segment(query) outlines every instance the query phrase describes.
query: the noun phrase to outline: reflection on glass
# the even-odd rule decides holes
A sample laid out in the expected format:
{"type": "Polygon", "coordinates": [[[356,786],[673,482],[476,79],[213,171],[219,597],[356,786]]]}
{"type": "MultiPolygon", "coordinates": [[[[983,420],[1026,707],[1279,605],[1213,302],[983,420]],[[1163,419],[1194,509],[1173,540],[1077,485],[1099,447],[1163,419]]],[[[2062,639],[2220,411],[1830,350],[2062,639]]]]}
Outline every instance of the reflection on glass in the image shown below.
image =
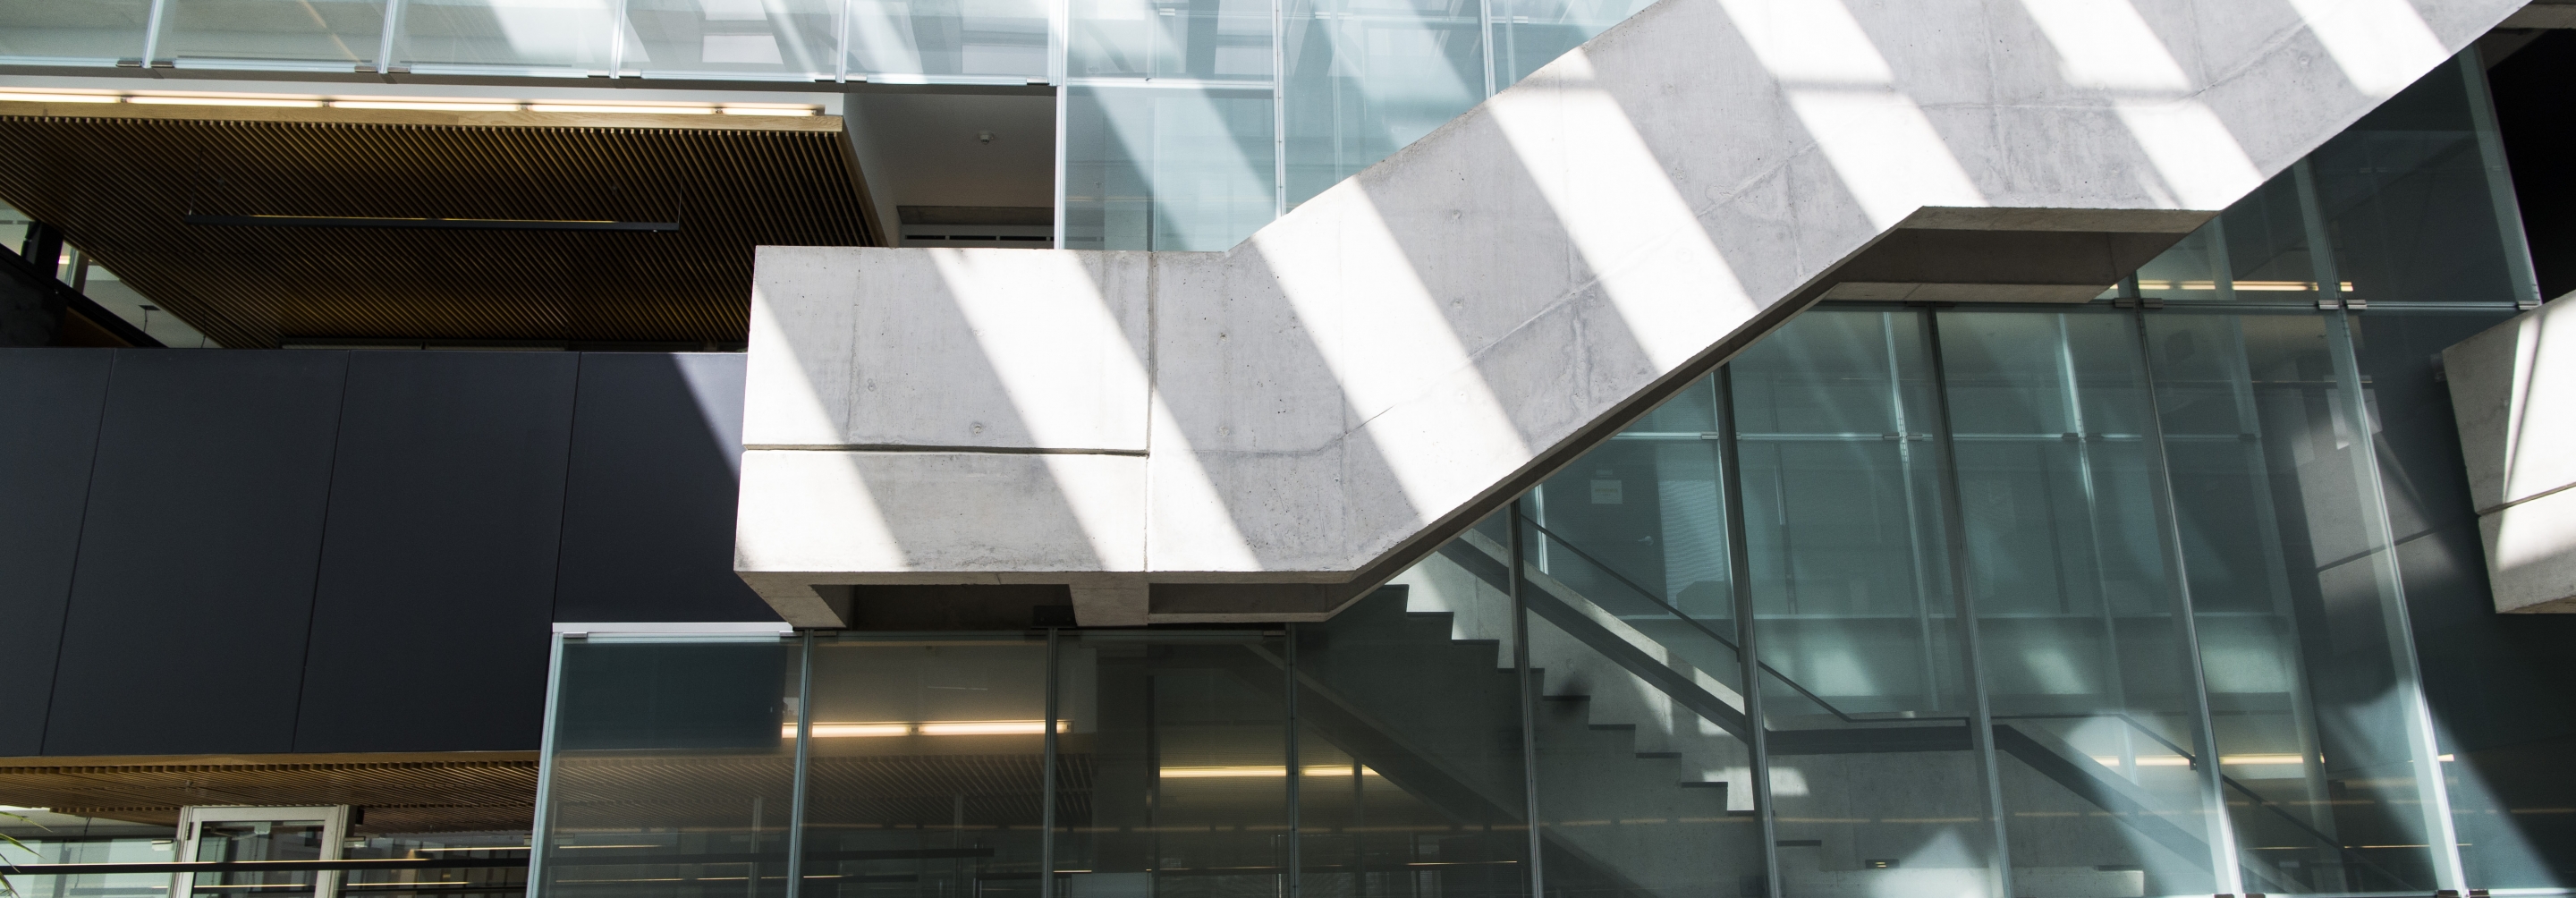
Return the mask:
{"type": "Polygon", "coordinates": [[[1043,821],[1043,761],[1046,675],[1044,643],[1009,638],[980,642],[903,642],[844,640],[816,644],[802,897],[840,898],[978,895],[993,898],[1034,898],[1038,893],[1043,821]]]}
{"type": "Polygon", "coordinates": [[[1047,3],[1033,0],[850,0],[850,72],[885,81],[882,76],[971,76],[1005,78],[1043,78],[1049,73],[1049,15],[1047,3]]]}
{"type": "Polygon", "coordinates": [[[1303,894],[1339,898],[1388,898],[1438,895],[1453,898],[1513,898],[1526,894],[1527,837],[1518,676],[1511,665],[1509,596],[1452,562],[1435,575],[1422,571],[1406,587],[1381,590],[1326,622],[1297,627],[1299,802],[1303,894]]]}
{"type": "Polygon", "coordinates": [[[1765,669],[1762,681],[1782,893],[1796,897],[1853,894],[1988,895],[1995,847],[1982,767],[1966,726],[1969,690],[1940,504],[1940,476],[1927,337],[1918,313],[1811,312],[1737,358],[1732,371],[1741,437],[1750,572],[1765,669]]]}
{"type": "Polygon", "coordinates": [[[1498,46],[1495,55],[1497,87],[1507,87],[1649,5],[1649,0],[1493,0],[1494,32],[1498,46]]]}
{"type": "MultiPolygon", "coordinates": [[[[327,825],[323,820],[283,820],[279,821],[207,821],[196,824],[195,850],[188,860],[202,862],[247,861],[309,861],[326,859],[327,825]]],[[[256,895],[265,896],[314,896],[318,881],[328,875],[309,871],[228,871],[190,874],[189,892],[207,896],[256,895]]]]}
{"type": "Polygon", "coordinates": [[[785,894],[794,751],[794,719],[787,700],[798,692],[798,645],[772,639],[715,642],[570,640],[563,645],[555,736],[539,895],[632,898],[697,898],[714,894],[777,898],[785,894]]]}
{"type": "Polygon", "coordinates": [[[2349,339],[2323,317],[2172,316],[2147,321],[2180,523],[2219,750],[2249,888],[2277,881],[2276,891],[2325,892],[2432,888],[2426,808],[2434,805],[2414,741],[2412,661],[2393,638],[2403,624],[2376,490],[2365,491],[2375,423],[2357,418],[2347,391],[2349,355],[2330,352],[2333,341],[2349,339]]]}
{"type": "MultiPolygon", "coordinates": [[[[413,858],[423,862],[420,867],[347,871],[338,874],[340,898],[412,898],[429,895],[514,895],[526,892],[525,867],[439,867],[441,861],[507,861],[527,858],[530,834],[524,829],[415,832],[409,831],[369,831],[376,828],[363,824],[352,824],[353,836],[342,851],[342,858],[357,860],[413,858]]],[[[395,816],[379,810],[376,819],[395,816]]],[[[410,827],[396,822],[395,827],[406,830],[410,827]]]]}
{"type": "Polygon", "coordinates": [[[665,74],[706,77],[720,73],[782,75],[804,81],[835,76],[842,0],[625,0],[626,45],[623,49],[622,68],[644,72],[646,77],[665,74]]]}
{"type": "Polygon", "coordinates": [[[2201,714],[2160,530],[2146,374],[2132,316],[2105,314],[1942,314],[1939,322],[1957,457],[1969,575],[1995,735],[2015,888],[2035,893],[2176,894],[2217,892],[2213,828],[2195,766],[2201,714]]]}
{"type": "Polygon", "coordinates": [[[386,4],[380,0],[305,0],[296,3],[271,0],[169,0],[159,52],[164,58],[331,62],[354,66],[362,61],[372,63],[379,54],[386,4]]]}
{"type": "Polygon", "coordinates": [[[1266,83],[1254,90],[1156,86],[1076,86],[1067,88],[1065,150],[1065,247],[1095,249],[1226,250],[1272,218],[1275,206],[1271,125],[1273,103],[1266,83]]]}
{"type": "Polygon", "coordinates": [[[1252,630],[1203,634],[1085,632],[1063,643],[1058,671],[1060,713],[1067,722],[1060,749],[1056,864],[1070,898],[1271,895],[1284,891],[1290,855],[1286,689],[1282,640],[1252,630]]]}
{"type": "Polygon", "coordinates": [[[429,71],[443,64],[524,69],[565,69],[606,73],[610,63],[612,18],[605,0],[408,0],[402,6],[397,58],[410,61],[415,71],[429,71]]]}
{"type": "Polygon", "coordinates": [[[1476,0],[1409,0],[1399,3],[1340,0],[1282,0],[1287,31],[1284,35],[1288,186],[1287,199],[1290,208],[1425,135],[1481,100],[1486,94],[1481,14],[1476,0]]]}
{"type": "Polygon", "coordinates": [[[149,0],[86,0],[77,3],[54,0],[0,0],[0,56],[38,59],[59,64],[114,65],[117,59],[139,58],[143,52],[152,4],[149,0]]]}

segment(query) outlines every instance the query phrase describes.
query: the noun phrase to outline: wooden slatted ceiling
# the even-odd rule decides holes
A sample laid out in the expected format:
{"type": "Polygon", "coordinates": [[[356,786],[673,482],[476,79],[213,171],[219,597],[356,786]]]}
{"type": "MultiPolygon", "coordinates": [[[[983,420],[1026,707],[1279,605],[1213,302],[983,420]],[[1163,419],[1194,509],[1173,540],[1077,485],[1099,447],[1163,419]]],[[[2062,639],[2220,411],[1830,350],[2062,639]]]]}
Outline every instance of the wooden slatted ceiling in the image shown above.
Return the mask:
{"type": "Polygon", "coordinates": [[[884,245],[839,117],[449,112],[0,102],[0,199],[65,231],[67,238],[138,291],[227,347],[265,347],[291,338],[736,344],[745,340],[754,248],[760,245],[884,245]],[[189,214],[681,222],[678,233],[215,226],[182,223],[189,214]]]}

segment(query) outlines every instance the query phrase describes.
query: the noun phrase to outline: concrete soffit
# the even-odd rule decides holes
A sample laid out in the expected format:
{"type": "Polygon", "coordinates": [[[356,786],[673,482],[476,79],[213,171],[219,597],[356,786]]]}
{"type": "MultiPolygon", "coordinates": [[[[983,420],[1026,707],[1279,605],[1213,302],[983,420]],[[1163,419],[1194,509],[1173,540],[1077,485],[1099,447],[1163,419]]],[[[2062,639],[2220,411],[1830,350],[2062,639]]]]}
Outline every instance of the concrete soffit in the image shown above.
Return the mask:
{"type": "Polygon", "coordinates": [[[1372,588],[1812,303],[1831,296],[1937,303],[1967,296],[2053,303],[2094,296],[2477,38],[2521,5],[2517,0],[2271,0],[2214,6],[2182,0],[1955,0],[1865,5],[1826,0],[1663,0],[1222,253],[764,247],[756,263],[736,571],[798,627],[866,626],[876,591],[924,585],[1063,588],[1083,625],[1319,619],[1372,588]]]}
{"type": "Polygon", "coordinates": [[[2562,296],[2444,350],[2442,359],[2481,533],[2496,610],[2505,613],[2576,613],[2576,453],[2569,450],[2576,442],[2576,304],[2562,296]]]}

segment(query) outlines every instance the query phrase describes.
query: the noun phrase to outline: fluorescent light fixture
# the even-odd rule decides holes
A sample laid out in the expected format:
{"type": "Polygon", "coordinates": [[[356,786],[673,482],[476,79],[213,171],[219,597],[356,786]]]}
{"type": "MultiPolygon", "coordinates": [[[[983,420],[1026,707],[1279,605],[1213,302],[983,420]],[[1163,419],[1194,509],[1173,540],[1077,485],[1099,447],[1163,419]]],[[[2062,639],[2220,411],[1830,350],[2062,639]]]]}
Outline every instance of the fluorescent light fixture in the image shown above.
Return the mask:
{"type": "Polygon", "coordinates": [[[816,107],[804,106],[783,107],[771,106],[726,105],[720,108],[722,113],[728,115],[810,117],[818,114],[816,107]]]}
{"type": "Polygon", "coordinates": [[[708,106],[571,104],[532,103],[527,106],[528,111],[559,113],[619,113],[701,115],[713,114],[718,110],[708,106]]]}
{"type": "MultiPolygon", "coordinates": [[[[2229,282],[2233,289],[2241,291],[2272,292],[2303,292],[2317,289],[2317,282],[2295,281],[2236,280],[2229,282]]],[[[2145,290],[2213,291],[2217,289],[2215,280],[2140,280],[2139,288],[2145,290]]],[[[2346,281],[2339,284],[2340,290],[2348,292],[2354,289],[2352,282],[2346,281]]]]}
{"type": "MultiPolygon", "coordinates": [[[[872,722],[816,722],[810,725],[812,735],[817,738],[972,735],[1041,735],[1044,731],[1044,722],[1039,720],[1002,720],[996,721],[872,722]]],[[[797,727],[791,723],[781,725],[781,738],[794,738],[797,727]]],[[[1058,720],[1058,732],[1066,732],[1070,726],[1068,721],[1058,720]]]]}
{"type": "Polygon", "coordinates": [[[156,105],[227,106],[305,108],[317,108],[323,106],[323,101],[311,99],[140,95],[129,96],[127,102],[135,104],[156,105]]]}
{"type": "MultiPolygon", "coordinates": [[[[1286,778],[1285,766],[1252,766],[1163,767],[1158,771],[1159,777],[1169,779],[1262,778],[1286,778]]],[[[1352,767],[1345,765],[1318,765],[1302,767],[1302,777],[1346,777],[1352,775],[1352,767]]],[[[1362,775],[1373,776],[1379,775],[1375,770],[1363,767],[1362,775]]]]}
{"type": "Polygon", "coordinates": [[[516,111],[521,107],[514,102],[398,101],[353,100],[336,100],[329,104],[332,108],[355,109],[482,112],[503,112],[516,111]]]}
{"type": "MultiPolygon", "coordinates": [[[[819,738],[903,736],[911,733],[911,725],[902,723],[816,723],[811,726],[811,736],[819,738]]],[[[782,737],[793,738],[797,728],[791,724],[782,727],[782,737]]]]}
{"type": "Polygon", "coordinates": [[[111,104],[119,101],[119,96],[114,94],[68,93],[24,93],[5,91],[0,91],[0,101],[67,103],[102,103],[111,104]]]}

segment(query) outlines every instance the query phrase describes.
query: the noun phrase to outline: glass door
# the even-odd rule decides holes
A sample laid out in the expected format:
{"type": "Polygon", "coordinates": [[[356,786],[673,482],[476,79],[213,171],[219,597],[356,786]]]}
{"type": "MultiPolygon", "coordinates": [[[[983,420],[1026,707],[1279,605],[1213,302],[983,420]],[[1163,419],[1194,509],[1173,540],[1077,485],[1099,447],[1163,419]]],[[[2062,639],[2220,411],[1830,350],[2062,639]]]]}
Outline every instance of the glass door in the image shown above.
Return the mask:
{"type": "MultiPolygon", "coordinates": [[[[339,860],[349,815],[347,806],[264,807],[199,806],[183,808],[177,834],[180,859],[187,862],[322,861],[339,860]]],[[[333,898],[338,882],[337,872],[305,870],[225,870],[174,874],[170,898],[269,898],[333,898]]]]}

